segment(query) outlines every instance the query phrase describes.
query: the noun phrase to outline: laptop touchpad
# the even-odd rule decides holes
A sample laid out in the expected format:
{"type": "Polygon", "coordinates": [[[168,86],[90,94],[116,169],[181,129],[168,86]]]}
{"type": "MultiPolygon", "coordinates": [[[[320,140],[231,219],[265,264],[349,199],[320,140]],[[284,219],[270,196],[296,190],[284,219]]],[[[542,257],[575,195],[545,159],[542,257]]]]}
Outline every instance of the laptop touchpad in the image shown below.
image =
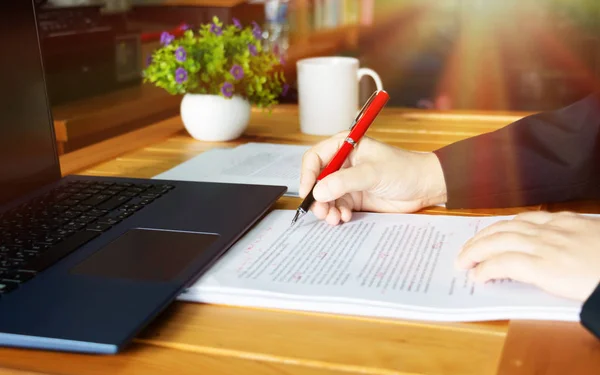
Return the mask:
{"type": "Polygon", "coordinates": [[[161,281],[166,282],[175,279],[192,261],[198,257],[219,237],[215,234],[195,233],[145,229],[134,229],[129,231],[104,247],[73,268],[71,272],[75,274],[113,278],[122,278],[141,281],[161,281]]]}

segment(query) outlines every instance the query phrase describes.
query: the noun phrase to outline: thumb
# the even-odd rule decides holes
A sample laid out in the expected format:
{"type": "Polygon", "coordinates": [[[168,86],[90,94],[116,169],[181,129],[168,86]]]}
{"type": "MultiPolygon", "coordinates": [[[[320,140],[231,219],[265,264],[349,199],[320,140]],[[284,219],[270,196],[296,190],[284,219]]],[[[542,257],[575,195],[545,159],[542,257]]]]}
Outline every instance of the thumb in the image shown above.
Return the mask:
{"type": "Polygon", "coordinates": [[[314,189],[313,194],[316,201],[325,202],[333,201],[341,197],[346,194],[353,192],[361,192],[371,189],[376,186],[379,181],[380,177],[374,167],[368,163],[356,166],[342,169],[328,176],[317,183],[314,189]]]}

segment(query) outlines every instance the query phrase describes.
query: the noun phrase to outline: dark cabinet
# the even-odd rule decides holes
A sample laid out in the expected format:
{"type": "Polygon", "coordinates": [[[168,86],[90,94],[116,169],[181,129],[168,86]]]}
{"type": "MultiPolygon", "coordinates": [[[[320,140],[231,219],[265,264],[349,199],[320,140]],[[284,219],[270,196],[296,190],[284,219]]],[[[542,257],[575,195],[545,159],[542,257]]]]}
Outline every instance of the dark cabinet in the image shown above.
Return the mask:
{"type": "Polygon", "coordinates": [[[253,20],[261,24],[264,22],[264,4],[251,4],[245,1],[223,1],[219,2],[215,1],[209,2],[203,1],[199,1],[195,5],[193,1],[167,1],[163,4],[159,5],[137,5],[132,8],[129,17],[132,20],[146,24],[152,24],[157,26],[168,27],[178,25],[185,23],[193,27],[197,27],[198,25],[211,22],[215,15],[223,22],[227,24],[231,23],[233,18],[237,18],[244,24],[250,24],[253,20]],[[224,5],[205,5],[208,4],[216,4],[220,3],[224,5]]]}

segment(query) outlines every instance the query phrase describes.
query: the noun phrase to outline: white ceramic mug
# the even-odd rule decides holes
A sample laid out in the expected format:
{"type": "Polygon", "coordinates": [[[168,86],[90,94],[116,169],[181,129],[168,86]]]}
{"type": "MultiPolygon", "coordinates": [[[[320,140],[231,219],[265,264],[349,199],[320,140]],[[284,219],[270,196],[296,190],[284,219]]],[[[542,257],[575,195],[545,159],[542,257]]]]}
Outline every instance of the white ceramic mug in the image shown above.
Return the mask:
{"type": "Polygon", "coordinates": [[[363,76],[368,75],[375,81],[378,91],[383,89],[380,77],[375,71],[367,68],[359,68],[359,59],[347,57],[319,57],[299,60],[297,64],[298,83],[298,100],[301,131],[306,134],[317,135],[332,135],[350,128],[360,108],[359,101],[359,82],[363,76]]]}

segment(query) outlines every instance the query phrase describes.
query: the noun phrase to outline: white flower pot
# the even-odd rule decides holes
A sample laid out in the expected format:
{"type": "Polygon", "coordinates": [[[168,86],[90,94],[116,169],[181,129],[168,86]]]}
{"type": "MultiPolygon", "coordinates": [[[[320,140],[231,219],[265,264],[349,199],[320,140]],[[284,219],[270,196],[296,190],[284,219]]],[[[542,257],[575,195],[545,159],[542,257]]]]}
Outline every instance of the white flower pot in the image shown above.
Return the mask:
{"type": "Polygon", "coordinates": [[[185,128],[192,137],[198,140],[207,141],[228,141],[240,137],[248,125],[250,117],[251,107],[250,103],[237,95],[229,99],[217,95],[187,94],[182,99],[180,111],[185,128]]]}

